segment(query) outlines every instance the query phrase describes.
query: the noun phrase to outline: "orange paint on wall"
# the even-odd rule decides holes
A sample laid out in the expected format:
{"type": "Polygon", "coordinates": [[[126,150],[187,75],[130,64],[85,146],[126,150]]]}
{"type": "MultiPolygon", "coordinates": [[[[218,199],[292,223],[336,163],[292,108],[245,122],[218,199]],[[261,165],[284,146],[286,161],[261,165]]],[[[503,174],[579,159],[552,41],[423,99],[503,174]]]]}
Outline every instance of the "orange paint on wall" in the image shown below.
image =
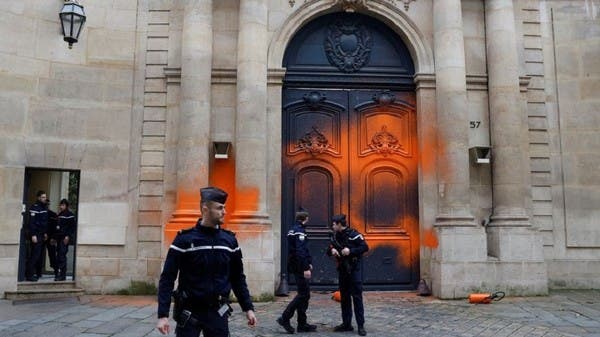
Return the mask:
{"type": "Polygon", "coordinates": [[[426,247],[433,248],[437,248],[439,244],[436,232],[433,228],[428,228],[423,231],[423,233],[422,244],[426,247]]]}

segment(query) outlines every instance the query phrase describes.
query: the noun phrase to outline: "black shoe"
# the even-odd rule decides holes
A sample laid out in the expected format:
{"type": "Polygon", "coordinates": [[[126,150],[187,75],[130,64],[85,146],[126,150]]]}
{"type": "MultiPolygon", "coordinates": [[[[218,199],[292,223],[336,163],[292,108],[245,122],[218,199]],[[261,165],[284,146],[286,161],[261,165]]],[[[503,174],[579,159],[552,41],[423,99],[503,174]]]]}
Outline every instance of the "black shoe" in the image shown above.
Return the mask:
{"type": "Polygon", "coordinates": [[[65,281],[66,279],[66,277],[57,277],[53,280],[58,281],[65,281]]]}
{"type": "Polygon", "coordinates": [[[359,326],[358,329],[358,334],[361,336],[366,336],[367,334],[367,333],[363,326],[359,326]]]}
{"type": "Polygon", "coordinates": [[[352,331],[354,330],[352,326],[353,325],[347,324],[349,325],[343,324],[337,325],[339,326],[334,327],[334,332],[343,332],[352,331]]]}
{"type": "Polygon", "coordinates": [[[317,326],[316,325],[308,324],[299,324],[297,327],[297,332],[314,332],[317,330],[317,326]]]}
{"type": "Polygon", "coordinates": [[[31,276],[33,277],[28,277],[27,276],[26,281],[34,282],[37,282],[38,280],[39,279],[35,276],[31,276]]]}
{"type": "Polygon", "coordinates": [[[295,331],[294,328],[290,325],[290,321],[288,320],[283,319],[283,317],[279,317],[276,321],[277,321],[277,323],[285,329],[288,334],[294,334],[295,331]]]}

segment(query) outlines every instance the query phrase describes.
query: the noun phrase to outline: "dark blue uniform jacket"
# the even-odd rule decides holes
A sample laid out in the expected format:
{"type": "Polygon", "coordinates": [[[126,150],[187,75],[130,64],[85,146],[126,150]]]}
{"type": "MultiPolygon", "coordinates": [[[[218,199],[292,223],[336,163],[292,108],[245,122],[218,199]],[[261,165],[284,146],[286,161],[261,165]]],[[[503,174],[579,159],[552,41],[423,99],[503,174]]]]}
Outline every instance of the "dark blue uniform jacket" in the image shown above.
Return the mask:
{"type": "MultiPolygon", "coordinates": [[[[327,255],[331,255],[331,249],[336,248],[333,243],[344,248],[346,247],[350,249],[350,254],[347,258],[351,259],[350,262],[352,276],[354,279],[362,277],[360,272],[362,255],[367,252],[369,248],[361,233],[352,228],[349,227],[340,232],[334,232],[331,238],[332,242],[328,248],[327,255]]],[[[339,252],[341,255],[341,250],[339,252]]]]}
{"type": "Polygon", "coordinates": [[[304,227],[300,221],[296,221],[292,229],[287,233],[288,247],[288,271],[291,273],[302,273],[307,270],[309,270],[312,263],[312,259],[308,247],[308,237],[304,227]]]}
{"type": "Polygon", "coordinates": [[[29,213],[29,224],[28,228],[31,236],[35,235],[39,236],[47,233],[48,218],[49,216],[47,208],[45,205],[39,202],[35,202],[31,207],[29,213]]]}
{"type": "Polygon", "coordinates": [[[55,239],[64,239],[65,236],[69,236],[70,240],[74,236],[75,230],[76,225],[75,216],[70,210],[66,209],[59,213],[57,219],[52,228],[48,228],[48,232],[51,237],[55,239]]]}
{"type": "Polygon", "coordinates": [[[232,289],[243,311],[253,310],[253,305],[248,289],[245,275],[243,271],[242,254],[234,233],[226,230],[200,226],[200,219],[194,228],[182,231],[177,235],[169,249],[159,283],[158,302],[158,318],[169,316],[170,303],[175,281],[179,276],[178,289],[185,291],[188,297],[187,303],[193,307],[200,307],[205,303],[213,303],[215,298],[221,297],[228,298],[232,289]]]}

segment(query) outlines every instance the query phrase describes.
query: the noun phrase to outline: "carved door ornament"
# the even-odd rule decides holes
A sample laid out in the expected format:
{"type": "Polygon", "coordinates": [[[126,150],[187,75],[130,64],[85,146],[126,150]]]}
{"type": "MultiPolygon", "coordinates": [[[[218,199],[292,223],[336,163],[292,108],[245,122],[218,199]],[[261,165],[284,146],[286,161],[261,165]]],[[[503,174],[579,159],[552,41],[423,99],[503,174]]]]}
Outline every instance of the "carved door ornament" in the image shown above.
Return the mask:
{"type": "Polygon", "coordinates": [[[386,90],[378,94],[374,94],[372,99],[377,103],[382,106],[386,106],[393,103],[396,99],[395,95],[390,92],[388,91],[390,90],[386,90]]]}
{"type": "Polygon", "coordinates": [[[324,152],[332,147],[328,140],[319,130],[316,126],[312,126],[312,131],[306,133],[303,137],[299,139],[296,148],[301,150],[305,152],[311,153],[313,156],[324,152]]]}
{"type": "Polygon", "coordinates": [[[313,91],[303,96],[303,99],[312,110],[313,110],[317,109],[320,104],[326,99],[326,96],[317,91],[313,91]]]}
{"type": "Polygon", "coordinates": [[[340,19],[329,25],[324,43],[325,52],[329,62],[345,73],[351,73],[356,72],[368,63],[372,46],[372,41],[370,31],[357,19],[340,19]]]}
{"type": "Polygon", "coordinates": [[[368,145],[372,150],[386,157],[390,154],[399,153],[402,151],[402,146],[394,135],[387,131],[387,126],[383,125],[380,131],[376,132],[371,139],[371,141],[368,145]]]}

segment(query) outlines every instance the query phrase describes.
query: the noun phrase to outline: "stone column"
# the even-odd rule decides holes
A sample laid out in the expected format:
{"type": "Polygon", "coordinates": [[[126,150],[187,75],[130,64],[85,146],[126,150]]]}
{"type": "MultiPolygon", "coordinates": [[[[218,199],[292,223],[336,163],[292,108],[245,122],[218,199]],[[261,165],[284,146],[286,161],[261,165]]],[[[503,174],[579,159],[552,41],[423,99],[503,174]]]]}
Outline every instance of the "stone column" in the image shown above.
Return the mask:
{"type": "Polygon", "coordinates": [[[240,0],[237,66],[237,105],[235,146],[236,174],[235,212],[232,219],[237,222],[260,223],[267,221],[266,204],[266,190],[267,131],[266,127],[267,101],[267,56],[268,44],[267,23],[268,9],[266,0],[240,0]]]}
{"type": "Polygon", "coordinates": [[[212,0],[185,0],[183,7],[183,18],[181,56],[181,83],[179,111],[179,121],[177,147],[177,205],[173,217],[167,226],[166,236],[178,229],[193,226],[200,215],[199,204],[199,189],[208,184],[208,171],[210,148],[211,81],[213,32],[212,23],[212,0]]]}
{"type": "Polygon", "coordinates": [[[461,7],[461,0],[433,1],[434,35],[434,55],[436,70],[436,99],[438,134],[438,158],[439,212],[436,223],[443,225],[473,225],[473,217],[470,211],[468,138],[469,130],[466,88],[466,77],[463,30],[461,7]]]}
{"type": "Polygon", "coordinates": [[[465,59],[461,0],[435,0],[433,4],[434,34],[434,56],[436,71],[435,77],[437,125],[437,198],[438,204],[435,225],[439,246],[432,253],[431,271],[432,279],[432,289],[435,295],[441,298],[458,298],[467,296],[470,290],[480,288],[487,271],[487,252],[485,232],[482,227],[475,224],[470,208],[470,188],[468,142],[468,111],[467,104],[465,59]]]}
{"type": "MultiPolygon", "coordinates": [[[[228,226],[237,233],[237,238],[245,257],[245,268],[249,287],[252,294],[258,296],[262,294],[274,294],[275,269],[273,252],[275,245],[271,224],[267,211],[267,152],[269,148],[267,140],[267,60],[268,41],[267,24],[268,13],[267,0],[240,0],[237,60],[237,82],[236,131],[234,147],[235,157],[235,208],[228,226]]],[[[274,179],[273,184],[280,184],[280,180],[274,179]]]]}
{"type": "Polygon", "coordinates": [[[503,260],[526,259],[531,257],[532,244],[530,235],[522,235],[528,232],[517,227],[530,227],[529,217],[525,209],[530,203],[530,189],[527,183],[528,161],[524,160],[526,133],[524,114],[522,107],[519,86],[519,67],[517,49],[513,0],[485,0],[486,40],[491,139],[492,149],[493,191],[493,214],[488,229],[490,254],[503,260]],[[508,234],[510,232],[522,232],[516,236],[508,234]],[[530,253],[524,253],[524,248],[530,253]]]}

